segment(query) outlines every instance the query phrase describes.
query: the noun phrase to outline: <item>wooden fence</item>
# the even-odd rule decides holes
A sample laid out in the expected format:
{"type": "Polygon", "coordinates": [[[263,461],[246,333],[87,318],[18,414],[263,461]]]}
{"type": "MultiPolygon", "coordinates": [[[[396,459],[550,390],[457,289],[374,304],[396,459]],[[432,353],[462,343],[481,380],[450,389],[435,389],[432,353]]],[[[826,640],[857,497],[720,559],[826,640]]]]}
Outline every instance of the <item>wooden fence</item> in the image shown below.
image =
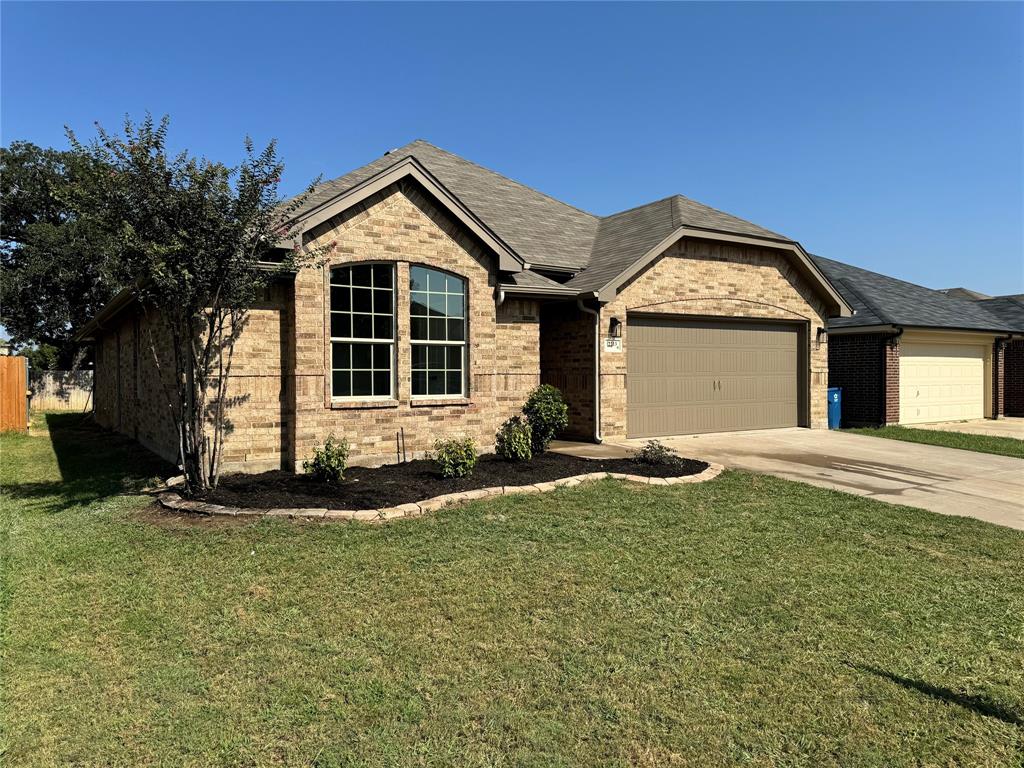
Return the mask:
{"type": "Polygon", "coordinates": [[[70,411],[83,412],[91,407],[91,397],[93,385],[93,372],[89,370],[77,371],[32,371],[30,375],[30,388],[32,392],[31,407],[32,411],[70,411]]]}
{"type": "Polygon", "coordinates": [[[23,431],[28,429],[28,383],[27,379],[28,367],[26,358],[18,356],[0,356],[0,431],[18,430],[23,431]]]}

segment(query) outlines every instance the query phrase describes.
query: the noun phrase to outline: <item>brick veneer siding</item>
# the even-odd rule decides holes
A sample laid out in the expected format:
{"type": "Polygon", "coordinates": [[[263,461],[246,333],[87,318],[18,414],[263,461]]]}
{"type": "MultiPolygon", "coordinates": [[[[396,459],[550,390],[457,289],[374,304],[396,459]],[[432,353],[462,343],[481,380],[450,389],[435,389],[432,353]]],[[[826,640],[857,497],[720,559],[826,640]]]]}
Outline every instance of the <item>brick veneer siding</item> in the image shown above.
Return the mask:
{"type": "Polygon", "coordinates": [[[1004,362],[1003,366],[1004,380],[1004,415],[1016,417],[1024,416],[1024,340],[1014,340],[1006,345],[1004,352],[1004,362]]]}
{"type": "Polygon", "coordinates": [[[991,368],[992,381],[991,410],[991,417],[997,419],[1005,414],[1005,359],[1006,345],[1005,341],[995,340],[992,345],[991,368]]]}
{"type": "Polygon", "coordinates": [[[900,345],[898,337],[890,337],[883,346],[884,362],[884,414],[883,425],[894,425],[899,423],[900,419],[900,345]]]}
{"type": "Polygon", "coordinates": [[[462,226],[438,208],[414,183],[393,186],[309,232],[309,243],[331,249],[324,267],[301,270],[295,279],[294,322],[295,386],[294,462],[298,463],[311,454],[316,443],[332,433],[350,442],[352,463],[371,464],[397,460],[403,431],[406,455],[412,458],[431,450],[436,438],[470,436],[485,450],[493,447],[495,431],[505,419],[519,412],[527,395],[540,381],[539,307],[535,300],[508,298],[498,306],[496,259],[466,233],[462,226]],[[330,395],[327,281],[331,266],[362,261],[390,262],[396,266],[397,398],[383,402],[332,402],[330,395]],[[446,270],[467,280],[469,396],[460,400],[418,399],[411,396],[411,346],[409,342],[409,269],[415,264],[446,270]]]}
{"type": "Polygon", "coordinates": [[[807,322],[806,350],[808,391],[803,400],[809,399],[809,427],[827,428],[827,343],[817,341],[818,331],[825,323],[825,307],[809,282],[801,277],[784,253],[767,248],[734,245],[687,239],[673,245],[649,267],[620,291],[617,297],[602,308],[601,332],[602,336],[601,367],[602,429],[604,438],[626,438],[627,384],[626,364],[629,340],[628,313],[632,311],[711,317],[749,318],[807,322]],[[604,342],[611,316],[623,322],[621,352],[606,350],[604,342]]]}
{"type": "MultiPolygon", "coordinates": [[[[883,334],[851,334],[847,335],[830,335],[828,341],[828,386],[842,388],[842,426],[877,426],[887,421],[886,407],[887,336],[883,334]]],[[[896,402],[898,408],[898,396],[896,402]]]]}
{"type": "Polygon", "coordinates": [[[541,382],[560,388],[569,407],[569,424],[563,436],[590,440],[594,435],[594,316],[581,312],[574,303],[554,303],[542,307],[540,348],[541,382]]]}

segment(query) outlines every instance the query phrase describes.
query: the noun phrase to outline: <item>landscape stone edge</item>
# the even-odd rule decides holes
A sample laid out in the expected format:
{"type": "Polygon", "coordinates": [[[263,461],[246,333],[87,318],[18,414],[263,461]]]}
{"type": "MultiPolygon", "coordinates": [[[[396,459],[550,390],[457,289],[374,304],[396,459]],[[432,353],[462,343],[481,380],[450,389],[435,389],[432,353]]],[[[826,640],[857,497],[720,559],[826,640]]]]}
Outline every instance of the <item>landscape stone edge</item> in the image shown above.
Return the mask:
{"type": "Polygon", "coordinates": [[[335,521],[379,523],[396,519],[416,517],[453,505],[507,494],[544,492],[577,485],[583,482],[609,478],[641,484],[670,485],[706,482],[718,476],[725,468],[720,464],[710,462],[706,469],[697,474],[665,478],[606,472],[597,472],[563,478],[554,481],[522,486],[499,486],[441,495],[417,502],[376,509],[352,510],[339,510],[319,508],[276,508],[272,509],[238,508],[184,499],[176,493],[165,490],[156,495],[159,504],[167,509],[211,516],[246,516],[335,521]]]}

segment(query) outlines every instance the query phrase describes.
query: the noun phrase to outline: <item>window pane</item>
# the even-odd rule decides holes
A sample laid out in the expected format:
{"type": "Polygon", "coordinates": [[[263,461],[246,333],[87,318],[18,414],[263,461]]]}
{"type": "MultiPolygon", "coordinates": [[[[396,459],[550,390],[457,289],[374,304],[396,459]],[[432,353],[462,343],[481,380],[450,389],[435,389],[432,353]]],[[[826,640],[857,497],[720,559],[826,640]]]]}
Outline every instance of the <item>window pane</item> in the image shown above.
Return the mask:
{"type": "Polygon", "coordinates": [[[427,305],[427,294],[423,293],[413,293],[411,296],[411,314],[415,316],[424,316],[428,314],[427,305]]]}
{"type": "Polygon", "coordinates": [[[331,336],[338,338],[347,338],[351,336],[351,316],[347,314],[337,313],[331,313],[331,336]]]}
{"type": "Polygon", "coordinates": [[[462,363],[462,346],[451,346],[446,348],[447,356],[447,362],[446,367],[450,369],[461,369],[462,363]]]}
{"type": "Polygon", "coordinates": [[[446,276],[442,273],[434,270],[427,270],[428,290],[432,292],[445,292],[445,280],[446,276]]]}
{"type": "Polygon", "coordinates": [[[441,372],[427,372],[427,394],[432,395],[444,395],[444,374],[441,372]]]}
{"type": "Polygon", "coordinates": [[[390,371],[375,371],[373,374],[373,396],[386,396],[390,394],[390,380],[391,378],[390,371]]]}
{"type": "Polygon", "coordinates": [[[428,359],[427,367],[433,369],[443,369],[445,366],[445,347],[441,346],[427,346],[428,355],[427,359],[428,359]]]}
{"type": "Polygon", "coordinates": [[[392,337],[392,318],[388,316],[375,315],[373,320],[374,328],[374,338],[379,339],[387,339],[392,337]]]}
{"type": "Polygon", "coordinates": [[[445,316],[445,294],[432,294],[428,294],[428,302],[429,314],[432,316],[445,316]]]}
{"type": "Polygon", "coordinates": [[[352,276],[352,283],[353,285],[370,287],[372,283],[372,266],[368,265],[351,266],[352,276]]]}
{"type": "Polygon", "coordinates": [[[332,344],[332,368],[337,369],[345,369],[350,368],[351,350],[351,344],[339,343],[336,342],[332,344]]]}
{"type": "Polygon", "coordinates": [[[447,297],[447,314],[449,317],[460,318],[464,316],[464,299],[462,295],[453,295],[449,294],[447,297]]]}
{"type": "Polygon", "coordinates": [[[447,385],[446,394],[453,395],[461,394],[462,390],[462,374],[458,371],[453,372],[448,372],[446,377],[447,379],[447,385]]]}
{"type": "Polygon", "coordinates": [[[448,332],[448,340],[455,341],[464,341],[464,332],[465,320],[447,320],[448,332]]]}
{"type": "Polygon", "coordinates": [[[391,364],[391,349],[390,345],[377,344],[379,345],[373,345],[373,368],[380,370],[390,370],[391,364]]]}
{"type": "Polygon", "coordinates": [[[451,275],[446,275],[446,289],[448,293],[463,293],[463,280],[451,275]]]}
{"type": "Polygon", "coordinates": [[[372,367],[371,360],[371,345],[365,344],[352,344],[352,369],[368,369],[372,367]]]}
{"type": "Polygon", "coordinates": [[[338,267],[331,270],[331,283],[339,285],[350,285],[350,272],[349,267],[338,267]]]}
{"type": "Polygon", "coordinates": [[[336,397],[345,397],[350,396],[351,392],[350,383],[350,375],[349,371],[333,371],[332,391],[332,395],[336,397]]]}
{"type": "Polygon", "coordinates": [[[389,265],[374,265],[372,269],[373,273],[373,283],[376,288],[392,288],[392,282],[393,268],[389,265]]]}
{"type": "Polygon", "coordinates": [[[427,347],[423,345],[412,345],[412,368],[417,369],[417,368],[421,369],[426,367],[427,359],[427,347]]]}
{"type": "Polygon", "coordinates": [[[425,291],[427,288],[427,269],[417,266],[410,267],[410,290],[415,291],[425,291]]]}
{"type": "Polygon", "coordinates": [[[356,312],[364,312],[368,313],[372,311],[372,291],[368,289],[356,288],[352,288],[352,309],[356,312]]]}
{"type": "Polygon", "coordinates": [[[426,383],[426,377],[427,375],[425,371],[412,371],[412,395],[423,395],[427,394],[426,383]]]}
{"type": "Polygon", "coordinates": [[[330,309],[333,311],[346,311],[350,310],[350,288],[346,287],[341,287],[331,286],[331,304],[330,309]]]}
{"type": "Polygon", "coordinates": [[[353,323],[352,338],[372,338],[372,317],[369,315],[352,315],[353,323]]]}
{"type": "Polygon", "coordinates": [[[392,310],[392,292],[389,290],[383,290],[377,289],[373,291],[373,312],[378,313],[391,314],[392,310]]]}
{"type": "Polygon", "coordinates": [[[356,397],[367,396],[372,396],[372,375],[370,371],[352,371],[352,395],[356,397]]]}
{"type": "Polygon", "coordinates": [[[410,328],[411,338],[417,340],[426,340],[428,337],[427,333],[428,329],[428,322],[426,318],[421,318],[413,317],[411,320],[411,326],[410,328]]]}
{"type": "Polygon", "coordinates": [[[445,325],[446,321],[444,319],[430,318],[429,321],[429,338],[432,340],[445,340],[445,325]]]}

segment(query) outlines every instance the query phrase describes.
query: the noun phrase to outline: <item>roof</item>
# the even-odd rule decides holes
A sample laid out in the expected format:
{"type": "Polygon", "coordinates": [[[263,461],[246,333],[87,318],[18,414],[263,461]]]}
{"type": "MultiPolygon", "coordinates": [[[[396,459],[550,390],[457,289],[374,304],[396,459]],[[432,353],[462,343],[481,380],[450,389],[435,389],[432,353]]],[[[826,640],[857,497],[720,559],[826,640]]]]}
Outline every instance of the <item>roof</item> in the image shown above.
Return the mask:
{"type": "Polygon", "coordinates": [[[565,285],[546,279],[521,278],[519,282],[530,280],[534,290],[560,294],[584,294],[608,289],[612,282],[651,257],[653,249],[673,235],[701,236],[703,232],[727,239],[733,237],[753,238],[770,246],[784,243],[825,291],[840,311],[845,311],[840,298],[794,240],[753,223],[679,195],[603,217],[590,214],[419,139],[390,152],[359,169],[317,186],[293,215],[311,221],[326,218],[334,202],[370,184],[381,185],[411,163],[440,185],[436,191],[453,196],[454,202],[466,208],[497,240],[499,247],[508,246],[516,260],[527,267],[564,272],[574,275],[565,285]]]}
{"type": "Polygon", "coordinates": [[[855,310],[855,315],[827,320],[829,329],[880,326],[901,326],[957,330],[979,330],[1005,333],[1015,330],[1014,326],[986,308],[985,302],[962,298],[812,254],[813,259],[855,310]]]}
{"type": "Polygon", "coordinates": [[[993,298],[992,297],[973,290],[962,287],[954,287],[956,288],[939,289],[940,293],[956,298],[973,300],[993,298]]]}
{"type": "Polygon", "coordinates": [[[1017,294],[977,300],[978,304],[991,314],[995,316],[1018,332],[1024,332],[1024,294],[1017,294]]]}

